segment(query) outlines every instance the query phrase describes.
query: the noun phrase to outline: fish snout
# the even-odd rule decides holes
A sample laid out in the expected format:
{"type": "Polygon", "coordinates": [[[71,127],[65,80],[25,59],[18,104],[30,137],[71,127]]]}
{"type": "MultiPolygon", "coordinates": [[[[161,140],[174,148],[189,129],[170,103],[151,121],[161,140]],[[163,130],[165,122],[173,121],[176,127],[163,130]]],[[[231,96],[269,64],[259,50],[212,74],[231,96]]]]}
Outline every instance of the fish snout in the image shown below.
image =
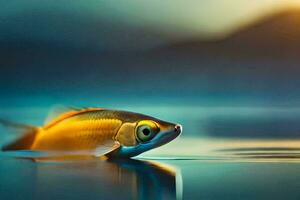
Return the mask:
{"type": "Polygon", "coordinates": [[[175,130],[173,131],[179,135],[182,131],[182,125],[178,124],[176,124],[174,128],[175,130]]]}

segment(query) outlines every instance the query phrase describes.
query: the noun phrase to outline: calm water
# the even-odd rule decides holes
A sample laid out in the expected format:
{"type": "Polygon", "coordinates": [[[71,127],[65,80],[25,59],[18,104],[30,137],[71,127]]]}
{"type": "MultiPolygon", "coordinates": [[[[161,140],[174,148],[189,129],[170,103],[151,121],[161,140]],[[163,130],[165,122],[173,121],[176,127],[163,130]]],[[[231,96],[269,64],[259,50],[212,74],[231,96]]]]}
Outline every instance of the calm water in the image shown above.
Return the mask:
{"type": "MultiPolygon", "coordinates": [[[[280,141],[263,141],[268,148],[260,148],[261,144],[256,141],[242,141],[242,147],[247,143],[252,147],[242,148],[233,144],[237,141],[225,141],[221,142],[210,140],[210,145],[215,144],[213,149],[208,152],[196,155],[200,152],[190,152],[190,156],[186,156],[187,150],[183,153],[177,152],[177,156],[174,156],[175,146],[170,145],[139,157],[139,160],[110,161],[94,160],[60,160],[44,159],[36,160],[24,158],[30,154],[24,152],[2,153],[0,163],[0,193],[1,199],[300,199],[300,151],[295,147],[300,143],[290,144],[290,148],[285,147],[288,143],[280,141]],[[173,156],[165,156],[169,153],[173,156]]],[[[190,145],[202,142],[193,140],[176,141],[175,145],[180,143],[190,145]]]]}
{"type": "MultiPolygon", "coordinates": [[[[231,111],[227,108],[195,109],[169,108],[161,109],[139,108],[138,111],[178,122],[184,124],[184,131],[182,137],[158,149],[145,153],[135,160],[117,161],[108,161],[84,159],[70,160],[44,159],[28,159],[28,157],[37,156],[29,152],[0,153],[0,199],[73,199],[197,199],[300,199],[300,141],[294,137],[298,130],[298,121],[299,111],[294,109],[255,109],[245,108],[231,111]],[[275,130],[275,134],[268,137],[257,137],[260,133],[264,136],[275,130]],[[281,119],[288,124],[277,125],[281,119]],[[231,137],[236,135],[240,132],[240,137],[231,137]],[[249,137],[252,131],[255,137],[249,137]],[[257,126],[253,126],[255,122],[259,122],[257,126]]],[[[47,109],[29,109],[21,110],[3,109],[0,115],[7,118],[34,124],[41,124],[47,109]]],[[[1,142],[11,140],[13,136],[2,131],[1,142]]]]}

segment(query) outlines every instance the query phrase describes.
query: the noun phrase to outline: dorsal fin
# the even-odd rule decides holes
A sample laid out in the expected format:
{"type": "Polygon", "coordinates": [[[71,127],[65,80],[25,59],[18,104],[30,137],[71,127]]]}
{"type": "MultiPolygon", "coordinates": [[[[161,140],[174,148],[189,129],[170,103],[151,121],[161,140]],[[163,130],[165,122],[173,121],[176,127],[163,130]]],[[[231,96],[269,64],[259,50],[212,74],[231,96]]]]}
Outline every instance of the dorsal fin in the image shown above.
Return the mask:
{"type": "Polygon", "coordinates": [[[56,107],[52,109],[47,118],[45,122],[44,128],[46,128],[46,129],[61,121],[65,119],[81,113],[92,111],[101,110],[103,110],[103,108],[98,108],[94,107],[88,108],[81,108],[81,109],[69,107],[61,106],[57,106],[56,107]],[[60,111],[59,107],[62,109],[60,111]]]}
{"type": "Polygon", "coordinates": [[[76,111],[80,111],[81,109],[82,108],[77,108],[69,106],[60,105],[56,105],[54,106],[50,109],[46,118],[44,122],[44,126],[45,125],[52,121],[63,114],[66,113],[73,111],[73,112],[76,111]]]}

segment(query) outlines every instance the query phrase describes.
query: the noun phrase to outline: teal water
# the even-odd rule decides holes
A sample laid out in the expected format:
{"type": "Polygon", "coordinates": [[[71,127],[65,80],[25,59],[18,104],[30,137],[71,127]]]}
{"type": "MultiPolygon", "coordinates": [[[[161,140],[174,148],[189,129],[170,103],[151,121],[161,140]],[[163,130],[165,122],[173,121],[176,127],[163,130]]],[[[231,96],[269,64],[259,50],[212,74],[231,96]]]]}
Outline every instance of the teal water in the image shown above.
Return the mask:
{"type": "Polygon", "coordinates": [[[133,160],[116,162],[111,162],[96,160],[89,160],[66,162],[35,162],[28,160],[4,157],[1,157],[0,166],[0,193],[1,199],[121,199],[300,199],[300,164],[289,162],[233,162],[221,160],[161,160],[154,162],[133,160]]]}
{"type": "MultiPolygon", "coordinates": [[[[157,149],[145,153],[135,159],[119,161],[106,161],[97,159],[67,160],[43,159],[29,159],[31,152],[0,153],[0,199],[50,199],[160,199],[300,199],[300,140],[296,137],[298,133],[298,122],[299,110],[292,108],[212,108],[166,107],[162,108],[146,107],[137,107],[136,111],[183,124],[184,130],[182,136],[169,144],[157,149]]],[[[38,125],[42,124],[48,108],[3,108],[0,113],[7,119],[38,125]]],[[[16,136],[1,128],[1,144],[11,140],[16,136]]]]}

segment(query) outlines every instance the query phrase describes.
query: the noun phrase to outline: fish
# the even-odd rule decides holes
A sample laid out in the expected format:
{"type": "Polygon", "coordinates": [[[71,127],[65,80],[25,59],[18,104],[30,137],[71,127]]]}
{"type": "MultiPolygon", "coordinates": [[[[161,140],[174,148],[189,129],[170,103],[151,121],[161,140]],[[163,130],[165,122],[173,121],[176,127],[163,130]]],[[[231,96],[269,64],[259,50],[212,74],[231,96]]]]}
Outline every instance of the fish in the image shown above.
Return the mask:
{"type": "Polygon", "coordinates": [[[89,155],[99,157],[104,156],[108,158],[128,158],[136,156],[144,152],[161,146],[177,138],[182,133],[182,126],[179,124],[168,122],[146,115],[133,112],[92,107],[90,108],[72,109],[57,115],[51,116],[44,125],[40,127],[19,124],[0,120],[0,124],[22,130],[23,134],[14,141],[2,147],[2,151],[9,151],[26,150],[42,152],[47,152],[47,155],[89,155]]]}

